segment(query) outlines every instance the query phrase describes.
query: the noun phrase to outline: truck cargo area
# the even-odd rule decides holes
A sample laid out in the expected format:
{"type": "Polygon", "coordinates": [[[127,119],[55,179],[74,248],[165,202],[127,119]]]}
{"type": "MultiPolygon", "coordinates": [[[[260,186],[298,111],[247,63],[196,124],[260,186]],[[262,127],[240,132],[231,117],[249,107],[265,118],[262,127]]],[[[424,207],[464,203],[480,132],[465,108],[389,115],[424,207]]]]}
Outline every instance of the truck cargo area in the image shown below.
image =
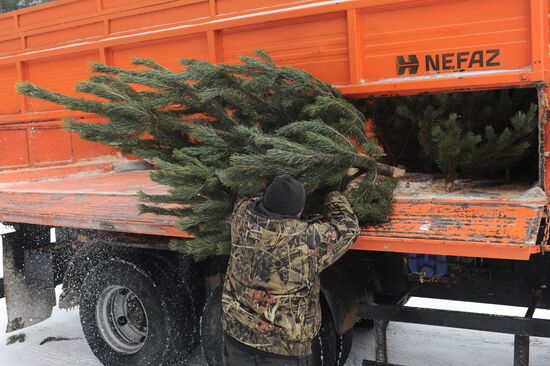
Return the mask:
{"type": "Polygon", "coordinates": [[[452,191],[445,188],[444,179],[433,179],[426,175],[420,180],[413,175],[402,179],[396,191],[393,212],[388,223],[364,229],[361,237],[355,247],[359,249],[378,251],[390,251],[408,253],[441,254],[460,256],[468,256],[468,252],[474,248],[479,257],[492,258],[520,259],[527,260],[531,254],[540,251],[537,240],[546,199],[543,190],[537,186],[522,184],[496,184],[490,181],[458,181],[452,191]]]}
{"type": "Polygon", "coordinates": [[[149,171],[143,170],[121,172],[97,170],[93,170],[63,177],[26,182],[0,183],[0,220],[7,222],[17,222],[31,224],[70,227],[131,233],[170,236],[180,236],[185,235],[175,228],[176,218],[156,216],[151,214],[140,214],[138,193],[141,191],[153,194],[165,192],[165,188],[154,183],[149,178],[149,171]]]}
{"type": "MultiPolygon", "coordinates": [[[[105,122],[100,117],[16,93],[15,83],[26,82],[69,96],[83,96],[74,85],[90,78],[90,63],[97,62],[116,68],[133,69],[132,58],[152,59],[172,71],[182,70],[181,58],[231,65],[258,49],[269,52],[278,66],[294,66],[335,87],[364,112],[366,129],[385,148],[381,163],[402,167],[408,173],[399,181],[389,222],[365,227],[354,247],[321,275],[322,321],[316,356],[322,366],[344,366],[352,344],[353,326],[374,324],[375,361],[364,360],[365,365],[388,364],[387,322],[407,322],[515,334],[514,366],[529,365],[529,336],[550,337],[550,322],[533,316],[535,309],[550,309],[550,256],[543,255],[549,244],[548,205],[550,194],[550,57],[550,0],[146,0],[60,0],[0,15],[0,220],[16,229],[2,234],[3,269],[0,275],[0,296],[5,296],[8,332],[23,329],[49,318],[57,301],[62,309],[79,306],[82,329],[94,354],[106,365],[172,365],[185,359],[200,341],[210,366],[219,366],[223,340],[221,320],[221,285],[225,276],[227,258],[220,254],[207,261],[195,261],[169,244],[189,236],[178,228],[178,218],[140,213],[140,192],[159,195],[169,191],[149,178],[151,165],[124,156],[116,143],[109,145],[88,141],[65,129],[65,117],[82,122],[105,122]],[[485,165],[476,176],[458,168],[445,170],[435,163],[420,164],[421,143],[406,123],[390,123],[396,108],[387,102],[393,99],[456,94],[509,92],[527,102],[512,109],[530,114],[529,153],[510,166],[490,173],[485,165]],[[499,316],[450,311],[404,307],[410,296],[526,307],[524,316],[499,316]],[[378,100],[386,113],[377,118],[370,110],[378,100]],[[129,319],[141,332],[125,337],[129,319]],[[398,149],[387,148],[393,136],[398,149]],[[55,288],[64,285],[59,299],[55,288]]],[[[463,125],[461,131],[487,136],[484,130],[463,125]]],[[[461,110],[446,109],[442,117],[449,121],[451,113],[461,115],[461,110]]],[[[424,112],[411,107],[413,123],[424,112]]],[[[217,238],[205,242],[213,248],[222,249],[217,238]]],[[[482,109],[463,102],[477,117],[482,109]]],[[[467,160],[477,166],[484,154],[467,160]]],[[[425,357],[418,357],[419,364],[429,363],[425,357]]],[[[412,339],[416,346],[424,341],[417,337],[412,339]]]]}
{"type": "MultiPolygon", "coordinates": [[[[474,246],[480,257],[527,260],[531,254],[541,250],[536,241],[546,200],[541,188],[525,184],[498,184],[488,181],[458,181],[452,191],[447,190],[443,180],[426,175],[421,178],[413,174],[403,178],[397,188],[393,213],[388,223],[365,228],[354,248],[363,250],[429,254],[466,255],[474,246]]],[[[187,236],[176,227],[177,219],[173,217],[139,213],[139,192],[153,193],[165,193],[167,188],[150,181],[150,170],[118,171],[94,170],[62,177],[23,182],[0,183],[0,221],[140,234],[182,237],[187,236]]]]}

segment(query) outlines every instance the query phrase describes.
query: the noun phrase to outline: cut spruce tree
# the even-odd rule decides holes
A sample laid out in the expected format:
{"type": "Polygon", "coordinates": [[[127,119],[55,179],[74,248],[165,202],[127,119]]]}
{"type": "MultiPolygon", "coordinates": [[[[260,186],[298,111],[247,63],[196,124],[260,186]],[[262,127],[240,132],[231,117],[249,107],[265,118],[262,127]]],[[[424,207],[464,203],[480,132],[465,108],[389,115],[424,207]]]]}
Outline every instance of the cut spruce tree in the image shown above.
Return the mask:
{"type": "Polygon", "coordinates": [[[261,194],[274,176],[285,173],[292,175],[304,183],[308,196],[308,213],[319,213],[320,194],[328,188],[344,190],[362,224],[381,223],[389,217],[395,180],[382,175],[376,160],[383,154],[377,144],[367,138],[364,132],[364,116],[332,87],[304,71],[290,67],[278,67],[265,52],[257,51],[253,57],[241,57],[242,63],[234,65],[216,64],[194,60],[182,60],[183,69],[180,73],[169,70],[150,60],[135,59],[133,63],[142,67],[136,71],[100,64],[91,65],[94,73],[90,80],[78,84],[76,90],[92,97],[72,97],[49,91],[29,83],[21,83],[18,87],[23,94],[63,105],[68,109],[94,113],[105,118],[107,123],[90,123],[67,119],[66,129],[80,133],[81,138],[118,147],[122,151],[154,162],[153,181],[172,187],[167,195],[141,195],[143,211],[181,217],[180,228],[193,235],[193,240],[174,240],[174,246],[200,260],[211,256],[228,254],[230,242],[229,217],[237,199],[261,194]]]}
{"type": "MultiPolygon", "coordinates": [[[[376,121],[376,132],[392,164],[404,164],[410,170],[433,172],[437,169],[444,174],[449,185],[458,177],[481,178],[510,177],[510,170],[517,169],[530,153],[536,152],[538,117],[537,105],[531,102],[537,98],[530,90],[513,90],[425,95],[379,99],[368,106],[370,116],[376,121]]],[[[524,168],[519,175],[526,175],[524,168]]]]}

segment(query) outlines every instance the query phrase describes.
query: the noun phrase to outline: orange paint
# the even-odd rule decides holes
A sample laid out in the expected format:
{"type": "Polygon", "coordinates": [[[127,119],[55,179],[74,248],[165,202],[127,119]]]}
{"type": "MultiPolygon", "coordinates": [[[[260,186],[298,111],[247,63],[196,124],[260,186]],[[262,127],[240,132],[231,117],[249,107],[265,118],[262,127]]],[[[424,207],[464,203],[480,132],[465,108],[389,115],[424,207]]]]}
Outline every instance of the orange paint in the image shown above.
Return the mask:
{"type": "Polygon", "coordinates": [[[185,233],[175,227],[178,219],[150,214],[140,214],[138,192],[142,191],[153,194],[164,193],[166,189],[151,182],[146,171],[116,173],[112,172],[108,173],[95,172],[95,174],[30,182],[8,183],[0,183],[0,221],[58,226],[155,235],[186,237],[185,233]]]}
{"type": "MultiPolygon", "coordinates": [[[[0,15],[0,182],[37,181],[30,183],[0,183],[0,220],[172,236],[185,235],[174,228],[174,219],[138,215],[135,181],[150,189],[160,189],[148,180],[147,173],[106,174],[117,154],[112,148],[84,141],[62,130],[62,119],[67,116],[94,121],[90,114],[63,110],[58,106],[20,96],[14,92],[14,82],[24,80],[64,93],[73,93],[74,84],[89,77],[88,62],[99,61],[126,68],[132,56],[152,58],[165,66],[178,71],[180,58],[207,59],[216,62],[238,62],[238,55],[251,53],[258,48],[267,49],[279,64],[299,67],[336,86],[348,97],[357,97],[428,92],[543,86],[550,80],[548,66],[549,16],[548,1],[534,0],[348,0],[336,1],[292,0],[60,0],[0,15]],[[93,175],[86,178],[69,176],[83,170],[93,175]],[[46,178],[56,179],[55,183],[39,181],[46,178]],[[55,192],[43,191],[54,186],[55,192]]],[[[355,249],[408,253],[426,253],[523,260],[540,251],[536,236],[545,202],[522,203],[497,199],[481,201],[418,200],[399,197],[389,224],[364,229],[355,249]]],[[[545,158],[543,180],[546,191],[550,191],[550,162],[545,158]]],[[[540,93],[540,120],[546,122],[546,93],[540,93]]],[[[550,139],[544,139],[545,150],[550,151],[550,139]]]]}
{"type": "Polygon", "coordinates": [[[541,250],[536,241],[545,201],[526,202],[490,200],[474,200],[468,201],[443,199],[431,200],[398,198],[394,204],[393,211],[389,222],[381,225],[365,228],[359,241],[355,244],[354,249],[410,253],[439,254],[458,256],[471,256],[491,258],[528,259],[530,254],[541,250]]]}
{"type": "Polygon", "coordinates": [[[467,242],[440,240],[408,239],[380,238],[369,236],[361,236],[352,249],[359,250],[404,253],[410,253],[440,255],[487,258],[518,260],[529,260],[531,254],[540,253],[542,247],[534,245],[502,244],[502,243],[467,242]]]}

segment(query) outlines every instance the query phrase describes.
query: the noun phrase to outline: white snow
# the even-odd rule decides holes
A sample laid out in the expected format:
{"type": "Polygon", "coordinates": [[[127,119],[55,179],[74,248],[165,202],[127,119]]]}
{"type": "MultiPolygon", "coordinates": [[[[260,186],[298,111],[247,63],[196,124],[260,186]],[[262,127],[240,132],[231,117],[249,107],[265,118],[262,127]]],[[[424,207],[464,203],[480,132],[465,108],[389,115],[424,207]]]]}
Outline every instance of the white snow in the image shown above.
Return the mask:
{"type": "MultiPolygon", "coordinates": [[[[388,330],[389,356],[392,363],[410,366],[458,366],[513,365],[513,335],[508,335],[402,323],[390,323],[388,330]]],[[[51,318],[32,327],[8,334],[5,331],[7,321],[5,299],[0,299],[0,366],[60,366],[101,365],[91,351],[85,340],[79,320],[78,309],[67,311],[55,307],[51,318]],[[7,345],[9,336],[25,333],[25,342],[7,345]],[[48,337],[69,338],[69,340],[53,341],[40,345],[42,341],[48,337]]],[[[524,308],[421,298],[412,298],[408,305],[420,307],[509,315],[523,316],[525,312],[524,308]]],[[[363,359],[374,359],[373,330],[355,329],[354,344],[347,365],[361,366],[363,359]]],[[[531,338],[531,366],[550,366],[550,339],[531,338]]],[[[189,360],[188,366],[206,366],[200,355],[200,350],[196,350],[189,360]]],[[[550,311],[537,310],[534,317],[550,319],[550,311]]],[[[1,238],[0,240],[0,271],[1,267],[1,238]]],[[[58,287],[56,292],[58,296],[62,288],[58,287]]]]}
{"type": "MultiPolygon", "coordinates": [[[[8,334],[4,333],[7,321],[4,298],[0,302],[0,364],[7,366],[51,366],[88,365],[101,365],[92,353],[85,340],[80,324],[77,310],[66,311],[55,308],[52,317],[46,321],[26,329],[8,334]],[[15,334],[25,334],[26,338],[24,342],[7,345],[8,338],[15,334]],[[72,339],[64,341],[54,341],[39,345],[46,337],[63,337],[72,339]]],[[[58,288],[58,295],[61,290],[58,288]]]]}
{"type": "MultiPolygon", "coordinates": [[[[391,323],[388,330],[390,362],[408,366],[459,366],[512,365],[513,357],[513,336],[507,335],[410,324],[391,323]]],[[[6,323],[5,300],[1,299],[0,307],[0,366],[54,366],[101,365],[88,347],[81,329],[77,309],[66,311],[55,308],[51,319],[13,334],[26,334],[26,342],[5,345],[9,336],[4,333],[6,323]],[[72,340],[50,342],[41,346],[40,342],[48,337],[66,337],[72,340]]],[[[489,312],[499,314],[522,315],[525,309],[517,308],[426,299],[413,298],[410,303],[415,306],[461,310],[466,306],[468,311],[489,312]]],[[[354,345],[347,365],[360,366],[365,358],[374,359],[373,331],[358,328],[355,332],[354,345]]],[[[546,366],[550,364],[550,339],[531,338],[531,366],[546,366]]],[[[189,364],[196,366],[205,365],[197,349],[189,364]]]]}
{"type": "MultiPolygon", "coordinates": [[[[484,366],[491,365],[500,366],[513,365],[513,348],[514,336],[511,335],[422,325],[399,323],[390,323],[388,330],[388,344],[389,362],[396,364],[410,366],[484,366]]],[[[453,310],[504,315],[524,316],[526,309],[519,307],[419,298],[412,298],[407,305],[418,307],[453,310]]],[[[374,350],[373,331],[361,329],[355,332],[353,349],[347,364],[359,366],[364,358],[374,359],[374,350]]],[[[550,339],[531,337],[531,343],[530,366],[550,366],[550,339]]],[[[550,310],[538,310],[534,313],[536,318],[550,319],[550,310]]]]}

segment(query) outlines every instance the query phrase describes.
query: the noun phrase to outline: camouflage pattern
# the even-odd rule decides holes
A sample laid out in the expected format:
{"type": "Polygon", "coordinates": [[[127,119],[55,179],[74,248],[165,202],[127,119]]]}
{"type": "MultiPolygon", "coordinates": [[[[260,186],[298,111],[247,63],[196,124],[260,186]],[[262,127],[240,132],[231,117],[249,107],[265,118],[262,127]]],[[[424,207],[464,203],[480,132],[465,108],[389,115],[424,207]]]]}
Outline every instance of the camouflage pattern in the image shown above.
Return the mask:
{"type": "Polygon", "coordinates": [[[254,201],[247,201],[237,206],[232,219],[232,249],[224,286],[222,305],[224,331],[238,341],[259,350],[279,355],[303,357],[311,354],[311,342],[318,333],[321,321],[321,313],[319,301],[320,283],[319,273],[343,255],[356,240],[359,232],[357,219],[345,197],[340,192],[331,192],[326,197],[327,222],[317,222],[311,223],[292,218],[268,218],[253,212],[250,208],[254,201]]]}

